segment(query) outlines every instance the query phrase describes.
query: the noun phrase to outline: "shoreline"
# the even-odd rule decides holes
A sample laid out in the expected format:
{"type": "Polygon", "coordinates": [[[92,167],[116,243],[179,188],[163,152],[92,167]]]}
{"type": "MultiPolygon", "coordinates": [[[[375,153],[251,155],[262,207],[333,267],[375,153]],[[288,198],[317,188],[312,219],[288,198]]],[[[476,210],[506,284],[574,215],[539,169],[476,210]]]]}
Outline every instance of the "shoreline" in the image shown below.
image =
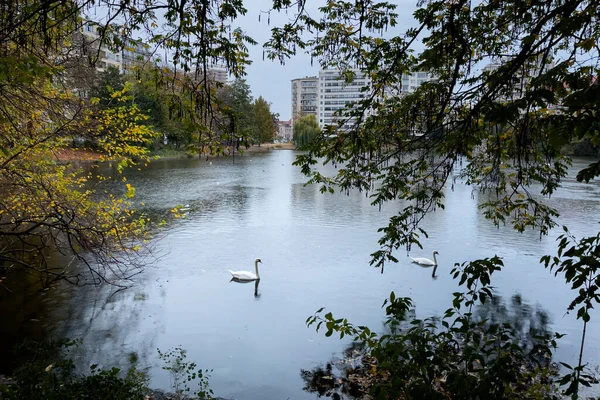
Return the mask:
{"type": "MultiPolygon", "coordinates": [[[[54,156],[58,163],[86,162],[102,162],[103,154],[99,152],[80,148],[66,148],[55,151],[54,156]]],[[[243,153],[237,151],[232,155],[239,156],[244,156],[250,154],[265,153],[274,150],[295,150],[296,146],[292,143],[265,143],[260,145],[254,145],[248,148],[242,148],[243,153]]],[[[169,150],[172,154],[161,155],[160,151],[150,155],[150,157],[157,157],[160,159],[197,158],[198,154],[191,155],[182,150],[169,150]]],[[[204,154],[199,157],[215,158],[220,156],[204,154]]]]}

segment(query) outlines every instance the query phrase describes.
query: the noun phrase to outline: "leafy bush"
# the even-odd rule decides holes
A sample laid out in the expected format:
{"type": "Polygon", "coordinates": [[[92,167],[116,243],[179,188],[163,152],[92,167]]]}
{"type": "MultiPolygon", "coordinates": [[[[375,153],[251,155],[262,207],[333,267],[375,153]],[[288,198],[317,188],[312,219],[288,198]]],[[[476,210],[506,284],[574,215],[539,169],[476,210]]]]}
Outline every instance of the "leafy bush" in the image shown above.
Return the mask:
{"type": "Polygon", "coordinates": [[[13,378],[12,382],[0,386],[0,398],[5,399],[60,400],[71,399],[102,400],[111,399],[115,400],[136,399],[143,400],[151,392],[147,385],[147,377],[144,373],[131,368],[125,376],[121,376],[119,368],[113,368],[106,370],[100,369],[95,365],[91,366],[89,375],[83,376],[76,375],[74,365],[71,360],[64,359],[44,367],[38,362],[28,364],[19,369],[13,378]]]}
{"type": "Polygon", "coordinates": [[[211,399],[213,394],[212,388],[210,390],[208,379],[209,370],[204,370],[197,368],[197,363],[187,361],[186,351],[180,347],[176,347],[165,352],[158,349],[159,356],[164,363],[163,369],[169,372],[171,376],[171,385],[176,399],[187,398],[192,394],[198,399],[211,399]],[[192,382],[196,382],[197,386],[196,391],[189,386],[192,382]]]}
{"type": "MultiPolygon", "coordinates": [[[[76,345],[76,341],[48,341],[41,343],[26,342],[21,350],[31,355],[31,361],[21,366],[10,379],[0,385],[0,400],[20,399],[37,400],[144,400],[155,394],[148,386],[148,375],[132,367],[125,374],[118,368],[103,369],[93,364],[87,374],[78,374],[72,360],[68,358],[70,347],[76,345]]],[[[212,393],[208,381],[208,371],[196,370],[196,363],[186,361],[186,352],[179,347],[165,352],[158,350],[159,356],[164,363],[163,369],[171,372],[173,393],[163,393],[162,397],[173,399],[211,399],[212,393]],[[190,386],[196,380],[198,390],[192,391],[190,386]]],[[[137,356],[133,352],[129,357],[133,364],[137,356]]]]}
{"type": "Polygon", "coordinates": [[[499,257],[493,257],[456,265],[451,272],[460,285],[466,285],[466,292],[455,292],[452,307],[446,310],[442,318],[409,319],[413,306],[411,299],[391,294],[384,304],[386,310],[385,333],[380,336],[365,326],[355,326],[342,318],[336,320],[330,312],[322,316],[323,308],[307,320],[307,325],[316,325],[317,330],[325,328],[327,337],[336,332],[342,337],[350,334],[358,345],[360,358],[357,367],[347,370],[343,379],[333,377],[331,365],[322,370],[302,373],[309,391],[339,399],[342,392],[357,397],[368,395],[378,399],[524,399],[559,398],[559,391],[555,383],[558,368],[550,362],[559,334],[552,334],[531,322],[527,328],[533,339],[523,341],[523,329],[476,312],[476,306],[484,306],[494,299],[490,279],[493,273],[500,270],[503,264],[499,257]]]}

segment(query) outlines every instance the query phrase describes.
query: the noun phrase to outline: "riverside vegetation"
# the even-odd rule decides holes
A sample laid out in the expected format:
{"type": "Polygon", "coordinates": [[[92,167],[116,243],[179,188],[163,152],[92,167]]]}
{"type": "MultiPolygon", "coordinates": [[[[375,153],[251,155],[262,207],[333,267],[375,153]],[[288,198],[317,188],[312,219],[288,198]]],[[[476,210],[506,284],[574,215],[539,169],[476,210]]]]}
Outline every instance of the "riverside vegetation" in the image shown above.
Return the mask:
{"type": "Polygon", "coordinates": [[[148,375],[134,366],[138,355],[130,353],[129,360],[132,366],[124,374],[117,368],[104,369],[96,365],[91,365],[88,372],[77,371],[73,362],[69,357],[69,350],[78,345],[76,341],[62,340],[58,342],[48,341],[42,343],[26,342],[21,350],[35,354],[31,361],[20,367],[6,383],[0,386],[0,398],[5,399],[122,399],[168,399],[172,400],[196,398],[201,399],[213,398],[213,393],[208,384],[209,371],[198,368],[197,364],[187,360],[185,349],[175,348],[164,352],[157,350],[164,369],[170,373],[172,387],[170,392],[149,389],[148,375]]]}
{"type": "MultiPolygon", "coordinates": [[[[542,200],[558,189],[570,160],[559,152],[568,143],[583,139],[597,147],[600,137],[597,121],[600,95],[598,79],[600,1],[594,0],[418,1],[414,27],[401,31],[395,4],[368,0],[326,2],[316,18],[306,10],[306,0],[276,0],[265,14],[287,11],[294,15],[289,23],[273,28],[264,55],[281,62],[304,49],[323,67],[342,69],[345,83],[352,83],[355,68],[361,68],[372,81],[361,102],[338,112],[339,126],[354,126],[343,131],[332,125],[311,140],[297,162],[312,183],[321,185],[323,191],[367,191],[375,206],[401,199],[406,206],[381,229],[380,249],[373,253],[371,264],[381,269],[396,259],[396,251],[417,245],[426,232],[418,225],[428,213],[444,207],[443,191],[456,164],[464,160],[463,178],[477,189],[491,194],[480,210],[491,222],[521,231],[534,227],[542,235],[561,223],[559,214],[542,200]],[[424,70],[436,78],[408,94],[402,91],[402,74],[424,70]],[[338,167],[336,176],[324,176],[313,167],[322,161],[338,167]],[[479,68],[493,57],[501,61],[496,69],[479,68]]],[[[128,200],[136,193],[123,177],[123,197],[97,200],[86,184],[92,177],[54,162],[53,152],[77,136],[87,139],[123,168],[148,161],[147,145],[157,138],[143,109],[155,101],[164,106],[163,135],[189,134],[193,150],[201,154],[228,154],[229,150],[251,141],[247,103],[226,102],[227,95],[207,76],[211,63],[223,63],[240,79],[249,61],[247,47],[256,42],[234,25],[236,17],[247,12],[241,0],[167,0],[157,5],[141,1],[52,0],[42,3],[25,0],[9,0],[0,6],[0,180],[0,259],[2,271],[23,267],[38,272],[48,280],[66,279],[74,283],[122,282],[140,272],[151,251],[148,240],[155,229],[143,212],[132,209],[128,200]],[[99,54],[70,51],[83,13],[99,6],[106,12],[105,22],[97,25],[102,40],[115,48],[124,47],[136,31],[146,31],[150,45],[171,50],[170,68],[138,69],[135,81],[108,90],[107,104],[74,96],[72,83],[99,54]],[[86,273],[51,269],[43,261],[49,247],[78,259],[88,267],[86,273]],[[158,95],[140,106],[133,99],[141,81],[153,85],[158,95]]],[[[543,334],[533,347],[525,346],[507,325],[473,318],[473,308],[494,298],[492,277],[503,265],[501,255],[457,263],[451,274],[465,290],[458,292],[442,318],[405,321],[412,300],[392,293],[385,304],[388,332],[381,335],[320,310],[306,322],[330,334],[349,335],[364,346],[367,384],[363,395],[375,398],[550,398],[558,396],[578,397],[582,387],[594,384],[594,377],[584,360],[586,328],[600,299],[600,234],[576,239],[565,226],[554,254],[544,255],[539,262],[573,289],[573,301],[564,307],[581,321],[582,335],[578,359],[554,368],[549,360],[560,334],[543,334]]],[[[90,391],[97,381],[137,392],[138,380],[124,381],[112,371],[95,373],[76,381],[75,392],[94,398],[90,391]]],[[[600,162],[593,162],[578,173],[577,179],[588,182],[600,175],[600,162]]],[[[45,368],[38,385],[61,376],[63,372],[45,368]]],[[[266,115],[262,102],[253,115],[266,115]]],[[[50,385],[50,393],[58,393],[63,386],[50,385]]]]}

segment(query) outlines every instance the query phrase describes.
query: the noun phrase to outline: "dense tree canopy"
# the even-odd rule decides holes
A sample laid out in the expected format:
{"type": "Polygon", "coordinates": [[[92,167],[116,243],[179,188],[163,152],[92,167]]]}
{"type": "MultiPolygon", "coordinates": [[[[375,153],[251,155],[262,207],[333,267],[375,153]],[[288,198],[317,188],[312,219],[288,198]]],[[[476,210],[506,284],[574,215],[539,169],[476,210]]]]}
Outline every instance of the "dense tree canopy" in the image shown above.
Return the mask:
{"type": "MultiPolygon", "coordinates": [[[[357,68],[368,74],[372,82],[360,104],[347,107],[338,117],[343,123],[325,130],[297,162],[314,183],[321,184],[323,190],[366,190],[375,205],[402,199],[403,208],[381,230],[380,249],[372,254],[372,264],[381,268],[389,261],[397,261],[395,250],[421,244],[426,234],[419,225],[427,213],[444,207],[444,191],[455,166],[461,167],[464,180],[489,196],[480,209],[494,224],[511,226],[520,231],[532,226],[544,234],[561,222],[558,213],[543,200],[559,188],[570,161],[560,150],[574,140],[600,141],[600,130],[597,122],[600,94],[599,70],[600,2],[596,0],[503,1],[419,0],[413,28],[398,27],[398,9],[394,3],[367,0],[327,2],[317,19],[307,13],[301,1],[295,20],[273,30],[268,56],[282,61],[297,48],[306,49],[324,67],[343,69],[346,82],[351,83],[357,68]],[[423,71],[436,78],[411,92],[403,88],[403,75],[423,71]],[[314,165],[323,161],[338,166],[335,176],[323,176],[314,165]]],[[[323,323],[327,330],[350,334],[367,343],[380,363],[390,362],[385,372],[396,378],[408,368],[430,373],[379,384],[390,397],[432,398],[446,394],[456,398],[508,396],[505,385],[498,393],[476,393],[484,387],[467,384],[470,377],[457,371],[440,374],[447,383],[439,388],[431,368],[454,365],[448,360],[432,365],[431,358],[416,366],[413,354],[423,352],[443,358],[443,343],[458,339],[459,371],[467,353],[480,355],[484,361],[499,360],[504,356],[479,353],[470,341],[492,339],[496,334],[483,330],[470,317],[470,306],[489,297],[489,276],[503,265],[496,257],[457,265],[454,276],[471,289],[456,298],[443,323],[458,336],[438,340],[434,324],[412,330],[405,335],[383,337],[373,342],[369,329],[351,327],[328,314],[309,321],[323,323]],[[450,375],[459,380],[450,382],[450,375]]],[[[557,254],[542,257],[542,264],[563,277],[577,293],[569,306],[583,322],[581,353],[575,368],[567,367],[568,374],[560,382],[568,386],[566,393],[575,396],[580,386],[590,384],[582,358],[586,327],[592,307],[600,302],[600,266],[598,262],[600,234],[578,240],[567,231],[562,237],[557,254]]],[[[408,300],[391,298],[390,323],[397,324],[408,300]]],[[[600,161],[578,172],[577,178],[585,182],[600,175],[600,161]]],[[[488,374],[496,367],[491,365],[472,374],[488,374]]]]}
{"type": "Polygon", "coordinates": [[[45,2],[15,0],[1,3],[0,15],[0,267],[7,271],[18,266],[39,271],[51,280],[63,278],[80,283],[96,283],[117,278],[126,278],[141,270],[148,219],[130,208],[128,200],[135,190],[123,181],[123,197],[98,201],[92,181],[101,183],[104,178],[71,167],[57,160],[57,155],[75,138],[83,138],[103,152],[105,159],[117,159],[121,168],[147,159],[147,146],[158,137],[148,124],[148,116],[143,113],[150,108],[178,116],[195,141],[194,150],[200,153],[221,151],[223,142],[221,136],[225,129],[216,94],[218,84],[208,78],[208,67],[214,63],[225,63],[232,74],[240,75],[248,62],[245,44],[254,42],[241,31],[231,26],[230,21],[246,11],[239,1],[169,1],[154,5],[133,0],[124,2],[52,0],[45,2]],[[129,45],[136,32],[147,36],[151,45],[165,50],[171,68],[154,68],[150,73],[160,96],[144,96],[111,71],[98,79],[94,78],[94,65],[100,57],[99,44],[88,46],[76,40],[85,12],[102,9],[103,20],[89,23],[98,29],[100,40],[117,50],[129,45]],[[51,271],[45,261],[46,249],[54,247],[69,257],[74,257],[87,264],[89,274],[73,270],[68,265],[51,271]],[[82,88],[100,97],[87,99],[82,88]],[[150,102],[162,101],[167,110],[150,102]]]}
{"type": "Polygon", "coordinates": [[[272,142],[276,135],[276,127],[269,103],[261,96],[253,102],[254,119],[256,128],[255,141],[259,143],[272,142]]]}
{"type": "MultiPolygon", "coordinates": [[[[236,17],[247,13],[241,1],[233,0],[196,0],[181,2],[175,0],[154,4],[130,0],[116,4],[108,1],[72,0],[53,0],[43,3],[27,0],[3,2],[0,8],[0,143],[3,186],[0,201],[0,260],[4,268],[19,265],[50,273],[44,265],[21,258],[26,253],[17,249],[20,245],[31,246],[40,252],[52,245],[67,253],[86,260],[96,283],[105,279],[111,269],[121,277],[130,275],[119,268],[97,269],[91,265],[105,257],[104,266],[133,263],[134,257],[114,263],[115,254],[133,255],[140,252],[140,243],[147,220],[128,208],[127,197],[134,191],[124,183],[124,198],[117,203],[96,208],[87,202],[95,190],[81,191],[81,184],[89,188],[91,175],[57,164],[56,155],[75,139],[84,141],[104,153],[106,159],[119,160],[122,167],[147,158],[147,150],[164,140],[177,146],[186,145],[191,152],[199,154],[230,154],[233,148],[252,143],[252,133],[264,131],[264,136],[254,138],[259,142],[271,137],[272,116],[257,130],[249,87],[242,79],[236,79],[230,87],[215,81],[209,72],[213,65],[222,63],[233,77],[240,78],[249,62],[246,45],[256,43],[232,24],[236,17]],[[145,64],[136,66],[127,77],[113,67],[100,73],[96,69],[104,51],[100,49],[102,42],[116,52],[141,43],[133,37],[145,36],[151,57],[145,64]],[[80,32],[91,27],[100,36],[96,42],[88,42],[80,32]],[[70,198],[87,212],[75,211],[74,205],[60,204],[70,198]],[[49,197],[48,204],[56,205],[56,213],[43,201],[37,201],[44,192],[49,197]],[[97,236],[93,241],[78,224],[84,224],[90,233],[97,236]],[[21,205],[39,203],[40,208],[28,210],[21,205]],[[97,21],[88,20],[85,15],[101,15],[97,21]],[[42,182],[49,179],[57,187],[52,189],[42,182]],[[35,180],[27,171],[32,169],[40,178],[35,180]],[[96,259],[82,256],[98,251],[96,259]],[[64,190],[65,195],[52,194],[53,190],[64,190]],[[34,161],[41,160],[38,166],[29,165],[34,161]]],[[[69,276],[69,271],[61,270],[49,274],[56,278],[69,276]]]]}
{"type": "Polygon", "coordinates": [[[230,129],[237,138],[244,138],[238,141],[238,145],[243,142],[247,146],[253,143],[258,144],[274,140],[276,131],[274,119],[270,109],[270,104],[261,96],[254,101],[249,84],[243,79],[238,78],[232,82],[224,85],[218,92],[218,96],[221,102],[221,111],[230,129]]]}
{"type": "Polygon", "coordinates": [[[252,104],[253,100],[250,87],[244,79],[239,78],[219,90],[219,97],[224,105],[223,112],[228,124],[230,131],[239,138],[243,138],[246,144],[253,134],[255,125],[254,112],[252,104]]]}
{"type": "MultiPolygon", "coordinates": [[[[384,241],[388,250],[418,242],[414,234],[418,221],[430,210],[442,204],[442,191],[454,163],[466,156],[468,167],[465,172],[470,182],[498,194],[497,198],[484,205],[484,213],[498,223],[509,223],[519,230],[535,225],[544,232],[553,225],[554,214],[526,188],[535,183],[541,184],[543,194],[551,194],[565,172],[565,160],[560,153],[561,146],[574,139],[586,137],[598,142],[598,130],[595,124],[598,84],[596,80],[598,55],[596,50],[598,4],[594,1],[520,1],[472,3],[468,1],[422,1],[416,13],[417,27],[385,39],[378,33],[396,26],[397,15],[393,3],[367,1],[363,2],[336,2],[322,8],[323,17],[317,21],[304,14],[305,27],[321,32],[318,38],[305,42],[296,40],[301,46],[311,46],[312,53],[325,66],[345,69],[347,80],[353,80],[352,68],[361,68],[371,76],[373,89],[357,109],[347,109],[344,116],[357,118],[353,129],[338,132],[338,141],[321,140],[301,162],[307,168],[317,156],[344,167],[336,177],[324,177],[315,172],[313,179],[326,185],[334,183],[345,189],[371,190],[375,180],[384,179],[384,184],[373,193],[376,204],[400,197],[413,202],[394,220],[384,241]],[[424,70],[437,78],[408,94],[402,91],[402,74],[424,70]],[[500,66],[490,70],[481,68],[493,59],[500,59],[500,66]],[[414,50],[416,40],[424,42],[425,50],[416,55],[414,50]],[[396,163],[408,155],[411,162],[396,163]]],[[[287,25],[271,42],[275,47],[295,38],[288,33],[301,26],[287,25]]],[[[599,165],[595,164],[580,175],[582,179],[592,178],[599,165]]],[[[390,250],[377,253],[375,260],[378,264],[391,256],[390,250]]]]}
{"type": "Polygon", "coordinates": [[[303,147],[311,143],[312,140],[320,133],[320,129],[317,122],[315,115],[306,115],[301,117],[294,122],[293,131],[293,139],[297,146],[303,147]]]}

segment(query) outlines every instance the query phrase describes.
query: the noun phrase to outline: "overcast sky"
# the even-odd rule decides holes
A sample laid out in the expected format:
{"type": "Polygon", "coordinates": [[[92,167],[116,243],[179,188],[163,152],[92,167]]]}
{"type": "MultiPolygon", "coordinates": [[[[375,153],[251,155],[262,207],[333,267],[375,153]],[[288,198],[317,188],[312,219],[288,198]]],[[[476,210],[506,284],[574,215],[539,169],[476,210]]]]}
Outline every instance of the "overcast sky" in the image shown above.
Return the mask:
{"type": "MultiPolygon", "coordinates": [[[[281,65],[278,61],[263,60],[263,53],[262,46],[270,36],[270,29],[274,26],[281,25],[293,14],[271,15],[271,25],[267,25],[266,15],[261,15],[261,22],[257,21],[261,10],[268,10],[272,0],[253,0],[245,2],[248,14],[235,22],[260,44],[250,49],[250,57],[253,61],[252,65],[247,68],[247,81],[255,98],[261,96],[272,103],[272,112],[279,113],[281,120],[288,120],[291,116],[291,80],[297,78],[319,74],[319,65],[316,59],[311,67],[309,55],[299,54],[287,61],[285,65],[281,65]]],[[[400,33],[414,25],[413,13],[416,7],[417,0],[391,0],[390,2],[398,5],[399,23],[394,31],[400,33]]],[[[314,18],[318,15],[318,7],[325,2],[321,0],[308,0],[307,9],[314,18]]]]}

